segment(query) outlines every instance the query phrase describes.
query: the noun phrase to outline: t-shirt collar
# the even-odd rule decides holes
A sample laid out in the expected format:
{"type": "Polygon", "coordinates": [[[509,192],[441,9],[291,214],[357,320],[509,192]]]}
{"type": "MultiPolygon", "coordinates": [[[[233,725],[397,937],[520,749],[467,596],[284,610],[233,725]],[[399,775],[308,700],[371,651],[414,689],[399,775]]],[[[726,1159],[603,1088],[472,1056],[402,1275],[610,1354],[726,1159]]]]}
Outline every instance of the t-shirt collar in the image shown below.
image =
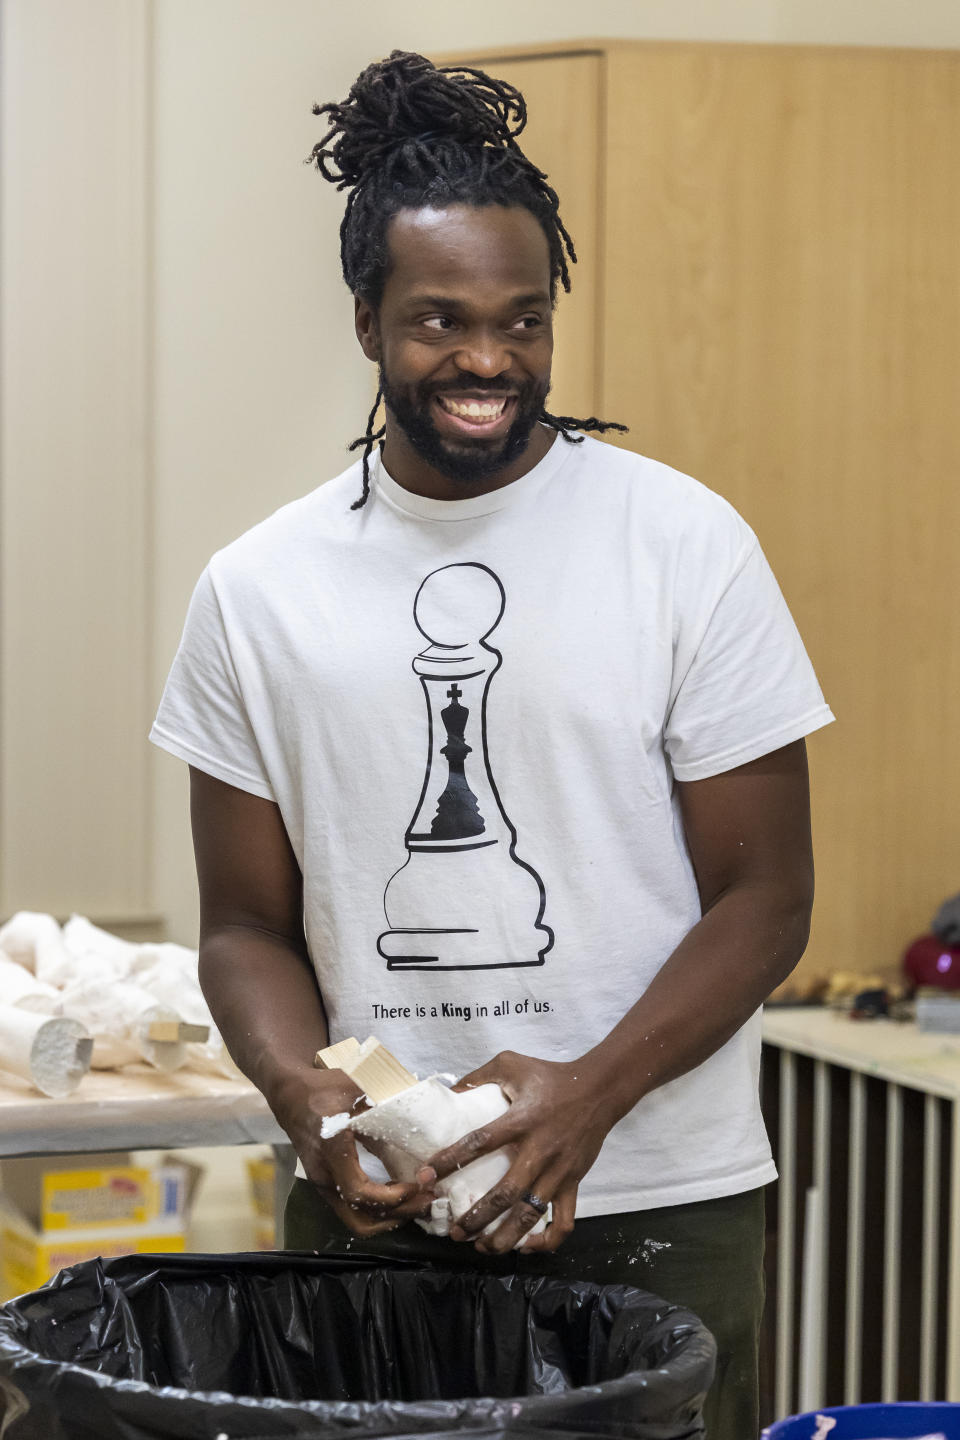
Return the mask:
{"type": "Polygon", "coordinates": [[[478,518],[499,511],[517,503],[537,490],[559,470],[567,460],[571,446],[558,434],[547,453],[530,471],[509,484],[482,495],[458,500],[438,500],[414,493],[399,485],[384,468],[379,448],[371,458],[371,480],[373,488],[392,508],[424,519],[447,522],[478,518]]]}

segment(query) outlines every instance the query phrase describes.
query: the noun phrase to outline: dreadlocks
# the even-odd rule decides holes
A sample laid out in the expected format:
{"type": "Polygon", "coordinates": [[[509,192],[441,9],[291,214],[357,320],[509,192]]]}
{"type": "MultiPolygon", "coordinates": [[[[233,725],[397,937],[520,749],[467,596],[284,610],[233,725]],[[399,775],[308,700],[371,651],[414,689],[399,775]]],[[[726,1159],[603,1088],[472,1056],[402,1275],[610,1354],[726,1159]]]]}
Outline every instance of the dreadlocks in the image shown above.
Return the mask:
{"type": "MultiPolygon", "coordinates": [[[[526,104],[518,89],[479,70],[463,67],[436,67],[422,55],[394,50],[388,59],[369,65],[356,80],[344,102],[313,106],[313,114],[328,117],[331,126],[304,163],[315,164],[325,179],[350,192],[340,230],[343,277],[350,290],[377,310],[380,304],[389,267],[388,223],[401,210],[454,204],[520,206],[531,212],[544,230],[549,246],[551,300],[556,298],[557,282],[570,291],[570,264],[576,263],[575,246],[559,215],[559,200],[544,174],[524,154],[515,140],[526,124],[526,104]]],[[[540,420],[573,444],[583,440],[572,431],[626,430],[625,426],[592,418],[555,417],[544,411],[540,420]]],[[[363,491],[352,508],[363,506],[369,494],[369,458],[386,428],[373,429],[382,394],[379,390],[364,433],[348,449],[363,448],[363,491]]]]}

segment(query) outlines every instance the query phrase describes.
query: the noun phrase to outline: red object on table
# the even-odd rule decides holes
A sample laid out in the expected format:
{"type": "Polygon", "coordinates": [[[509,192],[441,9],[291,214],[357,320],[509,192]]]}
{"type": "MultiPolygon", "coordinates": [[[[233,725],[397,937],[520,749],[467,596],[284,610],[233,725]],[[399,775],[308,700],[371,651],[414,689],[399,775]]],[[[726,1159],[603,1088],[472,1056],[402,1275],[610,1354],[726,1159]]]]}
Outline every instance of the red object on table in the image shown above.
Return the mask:
{"type": "Polygon", "coordinates": [[[933,933],[918,938],[907,950],[904,956],[905,973],[915,986],[934,987],[949,991],[960,990],[960,946],[951,946],[946,944],[933,933]]]}

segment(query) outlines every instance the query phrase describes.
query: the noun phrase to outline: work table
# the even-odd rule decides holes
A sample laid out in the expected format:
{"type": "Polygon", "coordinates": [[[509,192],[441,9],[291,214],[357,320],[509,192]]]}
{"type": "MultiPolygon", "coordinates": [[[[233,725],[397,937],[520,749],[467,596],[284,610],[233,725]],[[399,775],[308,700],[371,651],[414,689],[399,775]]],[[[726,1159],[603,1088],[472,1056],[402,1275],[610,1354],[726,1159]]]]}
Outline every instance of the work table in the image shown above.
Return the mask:
{"type": "Polygon", "coordinates": [[[0,1157],[132,1149],[164,1149],[253,1143],[288,1144],[259,1091],[250,1083],[183,1069],[167,1075],[146,1065],[132,1065],[120,1071],[89,1071],[76,1092],[63,1099],[50,1099],[8,1076],[0,1086],[0,1157]]]}
{"type": "Polygon", "coordinates": [[[855,1020],[825,1007],[766,1007],[763,1016],[763,1043],[888,1081],[952,1099],[960,1098],[960,1035],[919,1031],[914,1021],[902,1022],[887,1019],[855,1020]]]}

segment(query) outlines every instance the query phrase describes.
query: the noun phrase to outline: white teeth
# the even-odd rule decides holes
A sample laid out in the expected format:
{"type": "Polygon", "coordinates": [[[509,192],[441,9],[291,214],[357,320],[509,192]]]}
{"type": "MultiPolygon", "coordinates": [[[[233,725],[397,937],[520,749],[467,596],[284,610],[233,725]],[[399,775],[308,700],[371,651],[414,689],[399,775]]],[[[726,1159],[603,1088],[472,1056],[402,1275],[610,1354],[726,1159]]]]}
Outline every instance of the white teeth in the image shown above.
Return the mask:
{"type": "Polygon", "coordinates": [[[492,402],[485,402],[469,401],[461,403],[456,401],[449,397],[440,396],[442,407],[453,415],[471,419],[491,419],[500,417],[506,403],[505,399],[492,402]]]}

